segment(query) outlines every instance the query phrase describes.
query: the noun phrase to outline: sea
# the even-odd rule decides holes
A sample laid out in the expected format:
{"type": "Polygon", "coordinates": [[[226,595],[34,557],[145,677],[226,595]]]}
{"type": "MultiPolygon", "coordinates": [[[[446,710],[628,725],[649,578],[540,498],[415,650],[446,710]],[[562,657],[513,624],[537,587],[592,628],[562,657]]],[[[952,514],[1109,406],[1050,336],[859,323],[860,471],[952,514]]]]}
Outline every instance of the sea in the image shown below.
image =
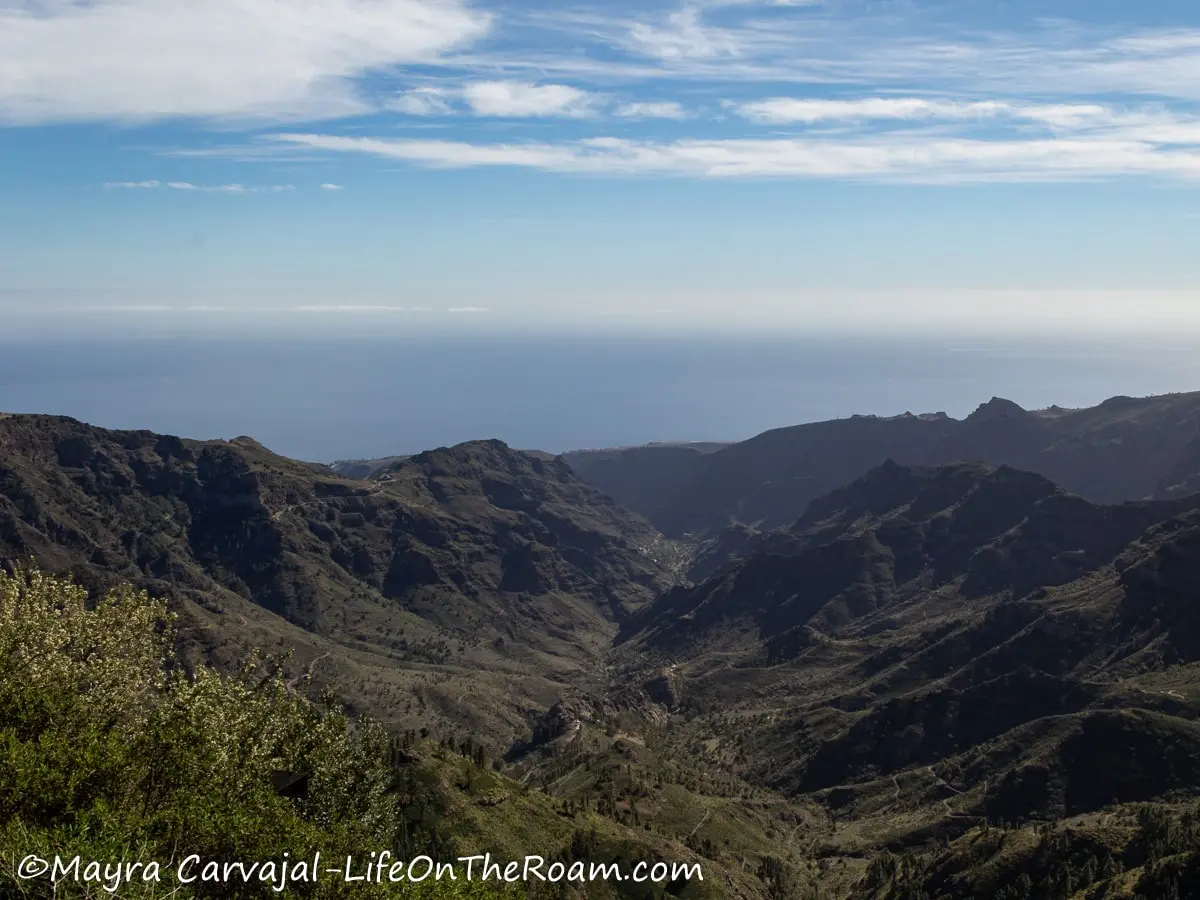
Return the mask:
{"type": "Polygon", "coordinates": [[[109,428],[150,430],[196,438],[253,437],[278,453],[317,462],[407,454],[473,439],[498,438],[517,448],[559,451],[660,442],[742,440],[771,428],[859,414],[891,415],[942,411],[959,418],[996,395],[1028,408],[1089,406],[1115,395],[1134,396],[1200,390],[1200,349],[1192,342],[1161,339],[1019,340],[688,335],[682,336],[489,335],[396,337],[45,339],[0,339],[0,411],[60,414],[109,428]]]}

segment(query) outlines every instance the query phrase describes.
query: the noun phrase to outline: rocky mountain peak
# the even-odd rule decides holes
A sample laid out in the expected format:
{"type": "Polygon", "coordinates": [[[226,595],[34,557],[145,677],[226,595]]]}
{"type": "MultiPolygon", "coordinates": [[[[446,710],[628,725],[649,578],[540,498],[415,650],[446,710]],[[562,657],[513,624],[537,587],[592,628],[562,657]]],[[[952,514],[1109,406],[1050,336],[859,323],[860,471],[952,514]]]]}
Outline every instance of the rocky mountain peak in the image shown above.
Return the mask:
{"type": "Polygon", "coordinates": [[[1027,411],[1015,402],[999,397],[994,397],[987,402],[979,406],[965,421],[976,424],[996,421],[1007,418],[1023,417],[1029,415],[1027,411]]]}

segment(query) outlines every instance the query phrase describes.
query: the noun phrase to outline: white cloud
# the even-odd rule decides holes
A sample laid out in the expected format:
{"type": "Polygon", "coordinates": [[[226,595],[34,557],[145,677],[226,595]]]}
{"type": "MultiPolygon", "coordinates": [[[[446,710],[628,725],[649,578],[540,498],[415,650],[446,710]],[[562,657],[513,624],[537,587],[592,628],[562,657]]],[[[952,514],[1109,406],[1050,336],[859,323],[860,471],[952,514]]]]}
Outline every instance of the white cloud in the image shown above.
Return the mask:
{"type": "Polygon", "coordinates": [[[680,103],[672,101],[660,101],[658,102],[632,102],[621,105],[616,109],[615,114],[620,117],[641,119],[654,118],[681,120],[687,118],[688,113],[680,103]]]}
{"type": "Polygon", "coordinates": [[[343,190],[343,186],[337,184],[329,183],[324,183],[320,185],[322,190],[331,191],[338,191],[343,190]]]}
{"type": "Polygon", "coordinates": [[[108,182],[104,184],[104,188],[117,189],[153,189],[164,188],[172,190],[194,192],[236,194],[289,192],[295,189],[293,185],[246,186],[237,183],[205,186],[183,181],[160,182],[156,180],[147,180],[138,182],[108,182]]]}
{"type": "Polygon", "coordinates": [[[1007,110],[1007,105],[994,102],[961,102],[932,100],[920,98],[871,98],[844,100],[789,98],[769,98],[735,105],[738,113],[748,119],[759,122],[777,124],[801,122],[810,124],[830,121],[894,119],[955,119],[978,118],[994,116],[1007,110]]]}
{"type": "Polygon", "coordinates": [[[661,142],[600,138],[564,143],[474,144],[464,142],[363,138],[308,134],[279,135],[279,140],[317,150],[364,153],[435,167],[452,168],[507,166],[566,173],[642,175],[671,175],[710,178],[765,177],[865,179],[952,183],[990,181],[1075,180],[1134,175],[1200,180],[1200,150],[1165,149],[1143,141],[1094,138],[1061,139],[991,140],[886,135],[847,140],[819,139],[738,139],[661,142]]]}
{"type": "MultiPolygon", "coordinates": [[[[515,80],[469,82],[457,88],[419,87],[405,92],[387,102],[387,108],[409,115],[425,116],[454,114],[456,102],[464,102],[474,115],[511,118],[564,117],[588,117],[597,113],[610,99],[604,95],[561,84],[539,84],[515,80]]],[[[633,119],[658,118],[680,120],[687,118],[687,112],[678,101],[634,101],[619,105],[613,111],[616,116],[633,119]]]]}
{"type": "Polygon", "coordinates": [[[825,0],[700,0],[701,5],[709,7],[765,6],[782,7],[802,7],[821,6],[825,4],[825,0]]]}
{"type": "Polygon", "coordinates": [[[1109,108],[1092,104],[1050,104],[1046,105],[1027,105],[1007,108],[1016,117],[1042,123],[1054,128],[1069,129],[1102,124],[1112,119],[1114,114],[1109,108]]]}
{"type": "Polygon", "coordinates": [[[1103,94],[1144,95],[1200,100],[1200,28],[1151,29],[1090,26],[1070,21],[1028,21],[1018,30],[973,29],[969,18],[953,14],[954,5],[909,2],[892,4],[830,3],[836,14],[812,15],[816,3],[773,3],[763,0],[684,0],[669,13],[656,12],[665,4],[594,4],[588,9],[542,9],[522,15],[521,24],[554,35],[553,47],[570,47],[570,52],[554,52],[547,45],[492,49],[484,55],[459,58],[462,63],[508,73],[536,71],[543,77],[596,78],[611,82],[683,78],[716,82],[868,85],[875,90],[939,90],[948,94],[985,96],[1000,94],[1066,98],[1103,94]]]}
{"type": "Polygon", "coordinates": [[[281,134],[276,139],[292,145],[337,152],[359,152],[389,158],[403,159],[436,167],[457,168],[494,165],[516,166],[529,168],[569,170],[576,154],[570,145],[559,146],[538,144],[492,145],[479,145],[460,142],[435,140],[358,138],[313,134],[281,134]]]}
{"type": "Polygon", "coordinates": [[[174,312],[175,308],[170,306],[154,304],[116,304],[112,305],[85,305],[76,309],[91,312],[114,313],[163,313],[174,312]]]}
{"type": "Polygon", "coordinates": [[[420,87],[407,91],[387,102],[387,108],[409,115],[419,116],[450,115],[456,113],[456,103],[465,103],[470,112],[479,116],[514,118],[559,117],[585,117],[593,115],[606,98],[602,95],[563,84],[539,84],[516,80],[470,81],[456,88],[420,87]]]}
{"type": "Polygon", "coordinates": [[[826,50],[803,65],[810,72],[825,71],[839,80],[883,84],[901,81],[976,91],[997,91],[1064,97],[1101,94],[1136,95],[1200,100],[1200,29],[1155,30],[1143,29],[1115,38],[1109,29],[1093,29],[1073,23],[1046,23],[1041,30],[1019,33],[989,33],[934,40],[911,36],[891,42],[878,35],[850,46],[840,60],[826,50]]]}
{"type": "Polygon", "coordinates": [[[1074,130],[1113,124],[1125,117],[1108,107],[1094,104],[1036,104],[989,100],[968,102],[953,100],[912,97],[871,97],[852,99],[826,99],[775,97],[736,104],[726,104],[746,119],[765,124],[852,122],[891,120],[911,121],[920,120],[960,121],[998,119],[1026,120],[1062,130],[1074,130]]]}
{"type": "MultiPolygon", "coordinates": [[[[377,304],[308,304],[274,309],[268,308],[264,311],[319,313],[376,312],[394,313],[413,312],[435,312],[431,307],[406,307],[377,304]]],[[[477,306],[451,307],[443,311],[449,313],[460,314],[483,313],[490,312],[490,308],[477,306]]]]}
{"type": "Polygon", "coordinates": [[[0,121],[27,123],[63,120],[145,120],[164,117],[267,118],[281,119],[335,116],[363,111],[368,106],[356,93],[354,79],[370,70],[406,63],[435,61],[439,54],[484,34],[489,17],[468,8],[462,0],[136,0],[7,0],[0,4],[0,121]]]}
{"type": "Polygon", "coordinates": [[[874,90],[941,88],[947,94],[1059,96],[1107,93],[1200,99],[1200,29],[1140,29],[1123,35],[1069,24],[1017,32],[968,32],[925,4],[907,4],[904,15],[810,15],[819,0],[684,0],[669,13],[654,12],[656,4],[607,4],[531,11],[510,3],[503,12],[511,34],[535,37],[526,45],[494,44],[470,54],[464,48],[487,33],[492,18],[465,0],[0,0],[0,122],[27,123],[60,120],[147,120],[165,117],[311,119],[389,108],[413,115],[446,115],[465,97],[472,111],[485,115],[588,115],[598,102],[579,78],[608,84],[646,78],[871,85],[874,90]],[[358,91],[360,78],[413,63],[439,67],[467,89],[413,88],[387,100],[358,91]],[[579,86],[528,83],[566,79],[579,86]]]}
{"type": "Polygon", "coordinates": [[[365,312],[404,312],[405,308],[396,306],[351,304],[317,304],[288,307],[279,311],[291,312],[322,313],[365,312]]]}
{"type": "Polygon", "coordinates": [[[695,6],[687,6],[667,16],[664,25],[650,25],[643,22],[636,22],[629,28],[627,43],[630,48],[644,55],[664,60],[700,59],[735,56],[741,55],[740,44],[732,32],[707,25],[703,20],[701,10],[695,6]]]}
{"type": "Polygon", "coordinates": [[[593,94],[570,86],[557,84],[536,85],[531,83],[511,81],[487,81],[466,84],[461,95],[476,115],[502,117],[534,117],[555,116],[580,117],[592,115],[600,98],[593,94]]]}
{"type": "Polygon", "coordinates": [[[888,120],[969,123],[985,122],[1027,132],[1030,126],[1041,126],[1057,137],[1142,143],[1148,146],[1183,146],[1200,145],[1200,119],[1161,108],[1116,108],[1095,104],[1037,104],[1003,101],[964,102],[918,98],[869,98],[850,100],[773,98],[741,104],[728,104],[741,115],[755,122],[771,124],[801,123],[808,125],[834,122],[856,124],[888,120]]]}
{"type": "Polygon", "coordinates": [[[440,88],[422,87],[407,91],[394,98],[386,104],[390,109],[409,115],[425,116],[432,115],[444,115],[453,112],[448,92],[440,88]]]}

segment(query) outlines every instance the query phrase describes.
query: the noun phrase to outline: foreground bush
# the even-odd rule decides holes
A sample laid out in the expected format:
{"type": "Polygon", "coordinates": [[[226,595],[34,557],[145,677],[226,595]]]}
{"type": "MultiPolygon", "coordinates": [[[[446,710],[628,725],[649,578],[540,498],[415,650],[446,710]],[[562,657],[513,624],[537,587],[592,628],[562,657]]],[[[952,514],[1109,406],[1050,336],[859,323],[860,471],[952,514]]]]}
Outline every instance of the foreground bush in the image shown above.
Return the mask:
{"type": "MultiPolygon", "coordinates": [[[[253,663],[237,678],[205,668],[185,672],[173,659],[173,619],[163,604],[132,588],[118,588],[92,606],[81,587],[31,570],[9,575],[0,570],[0,896],[108,896],[97,884],[86,888],[17,879],[16,865],[28,854],[112,861],[161,861],[164,869],[192,853],[206,860],[306,859],[319,850],[326,860],[391,848],[397,827],[385,733],[375,723],[354,723],[330,703],[315,705],[295,692],[273,667],[253,663]],[[271,782],[273,771],[308,774],[307,796],[281,797],[271,782]]],[[[118,897],[190,896],[171,878],[158,885],[123,884],[118,897]]],[[[386,890],[322,883],[298,889],[299,893],[369,896],[386,890]]],[[[269,886],[193,890],[196,896],[248,896],[272,893],[269,886]]],[[[477,895],[463,886],[420,887],[421,896],[477,895]]]]}

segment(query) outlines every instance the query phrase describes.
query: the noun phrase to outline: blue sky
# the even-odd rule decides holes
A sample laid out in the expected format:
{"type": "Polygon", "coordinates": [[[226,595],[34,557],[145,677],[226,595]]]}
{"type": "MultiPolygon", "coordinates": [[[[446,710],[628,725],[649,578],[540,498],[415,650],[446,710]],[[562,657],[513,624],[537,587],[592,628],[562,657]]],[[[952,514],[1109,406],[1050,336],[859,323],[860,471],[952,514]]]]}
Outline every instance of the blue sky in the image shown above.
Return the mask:
{"type": "Polygon", "coordinates": [[[799,328],[1016,330],[1074,328],[1171,330],[1200,327],[1200,7],[1178,0],[1137,3],[1108,0],[564,0],[0,0],[0,309],[12,327],[124,331],[152,326],[177,330],[487,328],[799,328]]]}

